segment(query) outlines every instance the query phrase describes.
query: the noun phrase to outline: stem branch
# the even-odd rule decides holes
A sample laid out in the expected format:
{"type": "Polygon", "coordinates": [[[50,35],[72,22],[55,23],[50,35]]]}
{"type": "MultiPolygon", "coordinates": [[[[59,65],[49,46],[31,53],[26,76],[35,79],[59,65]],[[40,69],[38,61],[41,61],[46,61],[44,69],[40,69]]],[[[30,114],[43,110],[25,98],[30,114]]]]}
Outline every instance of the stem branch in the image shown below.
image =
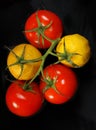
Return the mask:
{"type": "Polygon", "coordinates": [[[52,51],[59,41],[61,39],[59,38],[55,40],[54,40],[51,45],[50,47],[46,52],[41,58],[41,64],[37,72],[33,78],[26,84],[30,85],[33,81],[33,79],[34,81],[36,77],[41,73],[43,77],[43,69],[45,61],[47,57],[50,53],[51,51],[52,53],[52,51]]]}

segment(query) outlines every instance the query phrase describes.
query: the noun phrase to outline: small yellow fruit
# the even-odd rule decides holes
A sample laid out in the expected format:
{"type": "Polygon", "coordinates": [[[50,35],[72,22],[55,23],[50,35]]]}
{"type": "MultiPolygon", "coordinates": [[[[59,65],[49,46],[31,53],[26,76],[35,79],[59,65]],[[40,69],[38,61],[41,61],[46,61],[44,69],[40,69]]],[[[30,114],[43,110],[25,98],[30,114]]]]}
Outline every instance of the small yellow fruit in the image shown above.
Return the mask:
{"type": "Polygon", "coordinates": [[[40,51],[36,48],[30,44],[23,43],[21,44],[20,44],[16,46],[10,51],[8,56],[7,59],[7,65],[10,72],[13,76],[15,78],[19,80],[29,80],[34,77],[34,76],[38,70],[40,66],[41,62],[41,60],[40,60],[36,62],[32,62],[32,60],[40,58],[42,55],[40,51]]]}
{"type": "Polygon", "coordinates": [[[62,38],[58,44],[56,48],[56,52],[57,52],[58,59],[61,63],[73,68],[76,68],[84,66],[89,60],[91,56],[91,49],[90,44],[88,40],[88,39],[83,36],[79,34],[70,34],[72,35],[67,35],[63,37],[62,38]]]}

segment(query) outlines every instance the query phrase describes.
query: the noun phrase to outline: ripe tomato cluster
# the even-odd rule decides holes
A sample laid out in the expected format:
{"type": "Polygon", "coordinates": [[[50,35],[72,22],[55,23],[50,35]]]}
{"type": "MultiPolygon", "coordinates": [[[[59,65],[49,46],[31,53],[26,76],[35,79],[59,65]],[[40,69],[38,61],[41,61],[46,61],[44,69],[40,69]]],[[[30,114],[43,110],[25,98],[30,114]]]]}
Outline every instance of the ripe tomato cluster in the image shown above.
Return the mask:
{"type": "Polygon", "coordinates": [[[26,21],[24,29],[24,35],[28,41],[28,43],[22,43],[16,46],[12,49],[8,48],[10,52],[7,58],[7,66],[9,71],[15,79],[15,81],[11,83],[6,92],[6,104],[9,110],[16,115],[26,117],[31,116],[39,112],[42,107],[45,100],[53,104],[60,104],[65,103],[71,99],[75,94],[77,90],[78,86],[78,79],[75,72],[72,69],[72,67],[75,68],[81,67],[87,63],[90,57],[90,52],[91,52],[88,40],[82,36],[78,34],[70,35],[73,37],[71,38],[65,36],[61,39],[64,29],[63,24],[60,18],[54,13],[48,10],[38,10],[30,15],[26,21]],[[45,62],[47,59],[48,54],[54,57],[54,55],[57,59],[56,63],[51,63],[45,66],[45,62]],[[77,45],[75,46],[74,39],[75,37],[75,40],[81,42],[81,44],[83,40],[83,44],[77,45]],[[85,53],[81,53],[82,51],[83,50],[81,50],[83,46],[85,47],[86,45],[86,51],[83,51],[85,53]],[[82,64],[76,60],[80,57],[83,62],[82,64]],[[46,51],[43,55],[41,52],[41,50],[46,50],[46,51]],[[86,63],[84,59],[85,58],[86,60],[86,56],[87,58],[86,63]],[[56,51],[54,52],[55,47],[56,51]],[[37,80],[37,76],[38,78],[38,83],[37,80]],[[68,41],[68,46],[67,44],[68,41]],[[70,43],[71,40],[71,44],[70,43]]]}

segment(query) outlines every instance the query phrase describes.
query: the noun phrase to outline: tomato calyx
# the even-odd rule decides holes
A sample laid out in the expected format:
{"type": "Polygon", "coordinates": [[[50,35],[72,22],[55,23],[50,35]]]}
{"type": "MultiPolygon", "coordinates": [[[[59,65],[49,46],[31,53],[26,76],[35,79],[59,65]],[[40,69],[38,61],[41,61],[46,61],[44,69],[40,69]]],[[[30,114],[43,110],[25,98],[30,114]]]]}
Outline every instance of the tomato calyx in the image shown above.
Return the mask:
{"type": "Polygon", "coordinates": [[[17,61],[14,63],[9,65],[8,68],[15,65],[20,65],[21,69],[21,71],[18,77],[19,79],[22,74],[24,68],[24,64],[32,63],[37,62],[41,60],[42,60],[42,55],[40,58],[29,60],[24,59],[25,52],[26,48],[26,45],[25,45],[22,52],[21,56],[18,56],[14,51],[7,47],[9,51],[11,51],[15,57],[17,61]]]}
{"type": "Polygon", "coordinates": [[[26,82],[26,80],[23,84],[17,81],[15,83],[19,85],[24,91],[31,92],[35,94],[36,94],[36,91],[33,90],[34,85],[30,84],[32,85],[27,84],[26,82]]]}
{"type": "Polygon", "coordinates": [[[36,44],[39,44],[40,42],[40,36],[42,36],[42,45],[44,45],[44,39],[45,39],[52,43],[53,40],[49,38],[44,34],[45,30],[49,28],[52,24],[52,20],[48,25],[44,26],[42,25],[38,17],[38,12],[36,12],[36,18],[38,26],[38,27],[35,28],[30,30],[26,30],[23,32],[37,32],[38,38],[39,43],[36,44]]]}
{"type": "Polygon", "coordinates": [[[61,61],[65,60],[70,63],[70,64],[76,68],[79,68],[79,66],[72,61],[71,58],[75,55],[81,55],[78,53],[69,53],[66,49],[65,44],[65,40],[64,43],[64,49],[63,47],[64,51],[63,53],[59,52],[56,52],[57,57],[61,57],[60,58],[56,63],[60,63],[61,61]]]}
{"type": "Polygon", "coordinates": [[[35,94],[36,94],[36,90],[35,92],[32,88],[35,86],[29,85],[26,83],[25,83],[22,88],[23,88],[23,90],[34,93],[35,94]]]}
{"type": "Polygon", "coordinates": [[[44,87],[42,91],[43,91],[44,94],[45,92],[46,91],[50,88],[54,89],[56,93],[60,94],[60,93],[56,87],[55,82],[56,84],[57,77],[54,77],[54,79],[51,79],[50,76],[47,75],[46,78],[45,76],[43,81],[46,83],[46,86],[44,87]]]}

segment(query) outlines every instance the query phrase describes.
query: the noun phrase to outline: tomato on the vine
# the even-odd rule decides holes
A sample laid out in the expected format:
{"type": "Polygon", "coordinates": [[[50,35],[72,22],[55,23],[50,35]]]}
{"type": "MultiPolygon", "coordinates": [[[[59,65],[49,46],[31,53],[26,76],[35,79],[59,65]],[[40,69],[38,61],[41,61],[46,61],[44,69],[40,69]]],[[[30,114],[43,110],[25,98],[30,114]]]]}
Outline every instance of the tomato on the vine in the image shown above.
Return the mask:
{"type": "Polygon", "coordinates": [[[49,102],[55,104],[61,104],[66,102],[70,100],[75,94],[77,90],[78,86],[78,79],[75,72],[70,68],[61,64],[51,64],[44,68],[43,75],[44,76],[41,76],[40,84],[40,88],[41,92],[43,92],[45,99],[49,102]]]}
{"type": "Polygon", "coordinates": [[[41,93],[37,83],[36,82],[32,82],[29,86],[26,86],[25,82],[24,84],[24,81],[17,80],[17,81],[11,83],[6,92],[6,105],[10,111],[11,112],[16,115],[18,116],[25,117],[31,116],[39,112],[43,104],[43,99],[44,101],[43,97],[42,93],[41,93]]]}
{"type": "Polygon", "coordinates": [[[35,12],[30,15],[26,21],[25,24],[24,32],[25,36],[29,42],[30,43],[35,46],[35,47],[44,49],[45,48],[49,48],[52,42],[48,40],[56,40],[56,39],[61,37],[63,33],[63,25],[62,21],[59,16],[58,17],[55,13],[48,10],[39,10],[35,12]]]}
{"type": "Polygon", "coordinates": [[[58,59],[60,62],[61,63],[70,67],[75,68],[79,68],[84,66],[89,60],[91,56],[91,48],[89,40],[85,37],[81,35],[76,33],[77,34],[73,34],[67,35],[61,38],[61,39],[56,48],[56,52],[57,52],[58,59]]]}
{"type": "Polygon", "coordinates": [[[7,59],[7,67],[12,75],[13,75],[13,77],[19,80],[29,80],[34,77],[34,76],[37,72],[41,64],[41,60],[37,60],[40,58],[41,58],[42,54],[41,53],[37,48],[30,44],[25,43],[21,43],[23,44],[20,44],[14,47],[9,53],[7,59]],[[34,61],[35,60],[37,61],[34,61]]]}

